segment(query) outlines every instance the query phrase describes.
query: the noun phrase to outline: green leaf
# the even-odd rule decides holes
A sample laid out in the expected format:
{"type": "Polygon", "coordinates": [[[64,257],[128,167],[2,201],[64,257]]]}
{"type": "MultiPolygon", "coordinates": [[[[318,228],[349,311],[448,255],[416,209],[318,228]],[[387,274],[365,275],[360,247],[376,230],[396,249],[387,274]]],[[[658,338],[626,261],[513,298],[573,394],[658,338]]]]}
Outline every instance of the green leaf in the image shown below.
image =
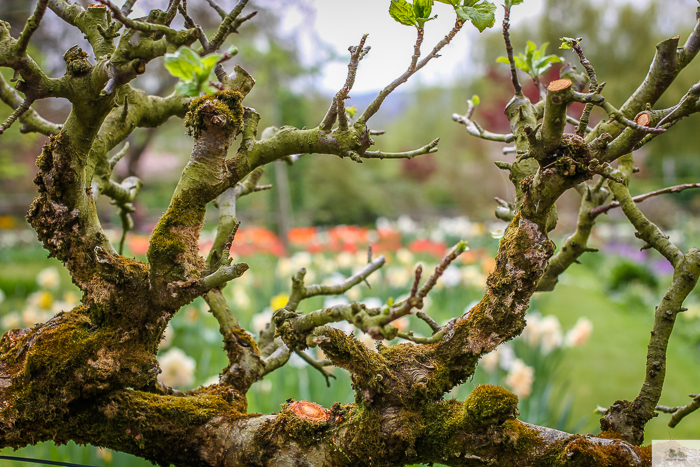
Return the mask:
{"type": "Polygon", "coordinates": [[[398,22],[405,25],[411,26],[415,26],[417,22],[415,13],[413,7],[405,0],[392,0],[390,5],[389,12],[392,17],[398,22]]]}
{"type": "Polygon", "coordinates": [[[478,106],[480,102],[480,99],[478,95],[473,95],[471,99],[471,101],[474,106],[478,106]]]}
{"type": "Polygon", "coordinates": [[[507,57],[501,56],[502,57],[498,57],[496,61],[498,63],[503,63],[509,65],[510,63],[507,57]]]}
{"type": "MultiPolygon", "coordinates": [[[[195,51],[188,47],[182,47],[172,54],[166,54],[165,59],[165,64],[166,68],[171,74],[180,79],[176,89],[178,93],[194,97],[199,95],[203,92],[210,93],[216,92],[216,89],[209,85],[211,72],[223,55],[216,53],[210,54],[204,57],[200,57],[195,51]]],[[[234,50],[229,49],[229,53],[234,50]]]]}
{"type": "Polygon", "coordinates": [[[577,38],[563,37],[559,39],[563,42],[562,43],[559,49],[573,49],[574,45],[581,42],[583,38],[577,38]]]}
{"type": "Polygon", "coordinates": [[[493,26],[495,22],[495,15],[496,5],[486,0],[464,0],[464,6],[455,6],[455,10],[460,19],[467,21],[471,21],[474,26],[481,32],[493,26]]]}
{"type": "Polygon", "coordinates": [[[563,57],[561,57],[554,55],[549,55],[540,60],[534,61],[534,70],[536,70],[538,76],[543,74],[547,72],[551,67],[552,63],[560,63],[564,61],[563,57]]]}
{"type": "Polygon", "coordinates": [[[183,47],[171,54],[169,53],[165,54],[165,67],[172,75],[182,80],[188,81],[192,80],[194,75],[201,69],[200,58],[196,53],[187,47],[183,47]]]}
{"type": "Polygon", "coordinates": [[[509,7],[510,7],[521,4],[525,0],[506,0],[505,5],[509,7]]]}
{"type": "Polygon", "coordinates": [[[202,69],[200,73],[208,77],[211,72],[221,58],[223,58],[223,55],[217,53],[213,53],[201,58],[202,69]]]}
{"type": "Polygon", "coordinates": [[[522,54],[518,54],[520,55],[514,57],[514,61],[516,68],[517,68],[529,74],[530,74],[531,70],[531,68],[528,63],[527,61],[522,54]]]}
{"type": "Polygon", "coordinates": [[[191,81],[181,81],[177,83],[175,90],[179,94],[184,95],[192,97],[196,97],[200,95],[201,91],[199,86],[195,82],[191,81]]]}
{"type": "Polygon", "coordinates": [[[454,6],[457,5],[458,5],[459,1],[460,0],[436,0],[439,2],[454,6]]]}
{"type": "Polygon", "coordinates": [[[455,254],[459,255],[463,253],[470,248],[467,247],[468,242],[464,240],[462,240],[455,246],[454,250],[455,254]]]}
{"type": "Polygon", "coordinates": [[[346,107],[345,109],[348,115],[352,118],[356,115],[357,109],[356,105],[351,107],[346,107]]]}
{"type": "MultiPolygon", "coordinates": [[[[528,40],[525,49],[525,54],[521,53],[514,57],[515,67],[527,73],[534,79],[548,71],[552,64],[562,62],[564,58],[554,55],[544,55],[549,44],[545,43],[538,49],[535,43],[528,40]]],[[[509,64],[507,57],[499,57],[496,62],[509,64]]]]}
{"type": "Polygon", "coordinates": [[[414,9],[415,17],[418,19],[424,19],[427,21],[429,18],[432,10],[433,0],[414,0],[413,9],[414,9]]]}
{"type": "Polygon", "coordinates": [[[526,55],[531,56],[533,55],[537,48],[535,43],[529,40],[526,43],[526,55]]]}
{"type": "Polygon", "coordinates": [[[423,29],[426,22],[437,18],[437,15],[434,16],[429,18],[418,18],[416,19],[417,23],[417,27],[423,29]]]}

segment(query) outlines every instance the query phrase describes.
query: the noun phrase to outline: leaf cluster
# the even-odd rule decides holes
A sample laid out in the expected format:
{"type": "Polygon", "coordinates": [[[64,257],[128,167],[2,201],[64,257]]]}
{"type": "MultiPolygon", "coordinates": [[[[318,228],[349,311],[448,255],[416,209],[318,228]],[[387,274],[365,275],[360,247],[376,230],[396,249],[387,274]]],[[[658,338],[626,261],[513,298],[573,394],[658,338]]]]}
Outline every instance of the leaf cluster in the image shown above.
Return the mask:
{"type": "MultiPolygon", "coordinates": [[[[514,62],[516,67],[528,74],[535,79],[548,71],[553,63],[560,63],[564,61],[564,58],[556,55],[546,55],[546,50],[549,44],[547,41],[538,49],[535,43],[531,41],[527,41],[525,53],[520,53],[514,57],[514,62]]],[[[502,56],[497,59],[498,63],[510,64],[507,57],[502,56]]]]}
{"type": "Polygon", "coordinates": [[[563,37],[559,39],[563,42],[562,43],[559,48],[562,49],[572,49],[582,41],[582,37],[576,38],[567,37],[563,37]]]}
{"type": "MultiPolygon", "coordinates": [[[[464,21],[470,21],[482,32],[487,28],[493,27],[495,20],[495,15],[496,5],[486,0],[436,0],[452,6],[459,20],[464,21]]],[[[390,5],[389,12],[392,17],[399,23],[410,26],[415,26],[421,30],[426,22],[437,16],[430,17],[434,0],[415,0],[412,5],[406,0],[392,0],[390,5]]],[[[524,0],[513,0],[521,3],[524,0]]]]}
{"type": "MultiPolygon", "coordinates": [[[[180,94],[192,97],[196,97],[203,93],[212,94],[218,90],[209,84],[211,73],[216,65],[224,58],[224,54],[212,53],[202,57],[189,47],[183,46],[174,53],[169,53],[165,54],[165,68],[173,75],[181,80],[176,87],[176,92],[180,94]]],[[[229,55],[234,55],[237,51],[233,46],[228,52],[229,55]]]]}

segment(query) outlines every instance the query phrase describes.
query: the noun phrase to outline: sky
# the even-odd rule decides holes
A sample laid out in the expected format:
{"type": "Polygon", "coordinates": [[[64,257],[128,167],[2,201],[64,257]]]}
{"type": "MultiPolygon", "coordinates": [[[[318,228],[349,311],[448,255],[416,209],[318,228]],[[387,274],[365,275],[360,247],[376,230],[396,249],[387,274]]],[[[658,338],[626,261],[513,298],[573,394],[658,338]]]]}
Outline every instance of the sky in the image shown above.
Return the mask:
{"type": "MultiPolygon", "coordinates": [[[[295,30],[301,32],[302,51],[308,61],[316,51],[314,38],[318,38],[331,45],[340,57],[349,58],[348,46],[358,44],[363,34],[369,34],[367,44],[372,48],[369,54],[361,61],[354,88],[355,92],[366,92],[379,90],[399,76],[405,71],[410,61],[416,36],[416,28],[398,24],[388,14],[389,0],[307,0],[305,9],[289,6],[283,18],[283,29],[290,31],[295,30]]],[[[448,83],[468,73],[471,63],[469,59],[470,42],[480,33],[468,23],[449,45],[442,50],[440,58],[431,62],[411,80],[425,84],[448,83]]],[[[456,16],[451,6],[436,1],[432,13],[438,15],[437,19],[426,23],[422,54],[425,55],[453,28],[456,16]]],[[[324,91],[335,92],[344,84],[347,72],[347,61],[333,63],[325,66],[319,84],[324,91]]],[[[542,0],[527,0],[525,4],[514,8],[511,17],[514,28],[519,22],[540,14],[542,0]]],[[[503,18],[503,8],[499,5],[494,29],[500,29],[503,18]]]]}

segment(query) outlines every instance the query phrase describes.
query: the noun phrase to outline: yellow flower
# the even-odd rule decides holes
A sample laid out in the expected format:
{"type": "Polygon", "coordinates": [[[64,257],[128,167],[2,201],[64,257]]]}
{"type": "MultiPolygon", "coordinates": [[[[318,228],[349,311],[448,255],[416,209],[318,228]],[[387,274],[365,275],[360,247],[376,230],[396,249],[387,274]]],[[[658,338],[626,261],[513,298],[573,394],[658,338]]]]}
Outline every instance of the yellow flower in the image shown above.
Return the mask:
{"type": "Polygon", "coordinates": [[[272,310],[276,310],[284,307],[287,303],[289,299],[289,295],[283,292],[271,298],[270,305],[272,310]]]}
{"type": "Polygon", "coordinates": [[[40,291],[30,294],[27,301],[30,306],[34,306],[43,309],[50,309],[52,305],[53,301],[53,297],[51,293],[44,290],[45,291],[40,291]]]}

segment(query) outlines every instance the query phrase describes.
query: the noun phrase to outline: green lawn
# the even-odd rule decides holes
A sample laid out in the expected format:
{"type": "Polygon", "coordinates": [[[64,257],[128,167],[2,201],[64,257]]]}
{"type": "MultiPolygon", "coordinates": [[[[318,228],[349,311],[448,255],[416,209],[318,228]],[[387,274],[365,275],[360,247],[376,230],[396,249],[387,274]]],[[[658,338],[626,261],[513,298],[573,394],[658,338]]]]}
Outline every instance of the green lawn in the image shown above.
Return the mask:
{"type": "MultiPolygon", "coordinates": [[[[573,411],[574,418],[592,413],[597,405],[608,407],[618,399],[633,399],[637,395],[644,377],[646,350],[653,321],[653,307],[643,308],[628,306],[612,301],[600,285],[598,271],[581,266],[574,266],[564,283],[557,286],[555,292],[539,294],[536,301],[543,314],[555,314],[565,328],[574,324],[579,317],[586,316],[594,323],[594,330],[588,343],[584,347],[570,349],[566,354],[563,366],[567,369],[576,399],[573,411]]],[[[668,354],[668,364],[664,390],[660,404],[673,406],[684,405],[690,401],[687,394],[700,392],[700,352],[696,345],[681,337],[674,334],[671,339],[668,354]]],[[[667,426],[669,415],[661,414],[648,424],[645,439],[700,439],[700,415],[687,417],[674,430],[667,426]]],[[[585,429],[592,430],[597,428],[597,417],[593,417],[585,429]]],[[[681,316],[676,325],[682,327],[686,322],[681,316]]]]}

